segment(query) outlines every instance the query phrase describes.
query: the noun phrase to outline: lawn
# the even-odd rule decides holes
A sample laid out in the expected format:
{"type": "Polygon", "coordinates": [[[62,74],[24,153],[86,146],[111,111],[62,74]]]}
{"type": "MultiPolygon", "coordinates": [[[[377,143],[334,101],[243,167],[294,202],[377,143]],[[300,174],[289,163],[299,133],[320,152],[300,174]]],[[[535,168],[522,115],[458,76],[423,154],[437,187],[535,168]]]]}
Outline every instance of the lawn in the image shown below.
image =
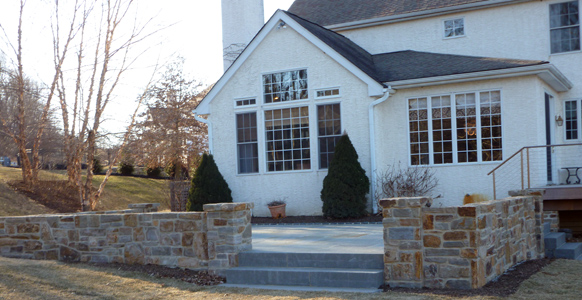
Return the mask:
{"type": "Polygon", "coordinates": [[[161,279],[142,273],[122,271],[112,268],[96,267],[84,264],[69,264],[53,261],[20,260],[0,257],[0,299],[110,299],[232,299],[239,300],[262,299],[358,299],[362,300],[385,299],[532,299],[540,300],[553,299],[578,299],[582,293],[582,287],[579,283],[582,276],[582,261],[557,260],[524,282],[515,294],[507,298],[485,297],[471,297],[459,298],[430,294],[397,293],[395,292],[368,294],[320,292],[276,291],[239,288],[226,288],[218,286],[203,287],[172,279],[161,279]]]}
{"type": "MultiPolygon", "coordinates": [[[[129,203],[161,203],[161,210],[165,210],[169,209],[169,195],[168,180],[141,178],[126,176],[111,176],[109,179],[96,210],[115,210],[126,209],[129,203]]],[[[21,180],[21,170],[16,168],[0,167],[0,215],[4,216],[27,215],[32,214],[53,213],[55,212],[41,205],[36,204],[35,202],[16,192],[6,184],[8,181],[17,180],[21,180]]],[[[65,180],[66,176],[63,171],[43,171],[40,172],[40,180],[65,180]]],[[[96,175],[93,181],[93,185],[98,187],[105,175],[96,175]]]]}

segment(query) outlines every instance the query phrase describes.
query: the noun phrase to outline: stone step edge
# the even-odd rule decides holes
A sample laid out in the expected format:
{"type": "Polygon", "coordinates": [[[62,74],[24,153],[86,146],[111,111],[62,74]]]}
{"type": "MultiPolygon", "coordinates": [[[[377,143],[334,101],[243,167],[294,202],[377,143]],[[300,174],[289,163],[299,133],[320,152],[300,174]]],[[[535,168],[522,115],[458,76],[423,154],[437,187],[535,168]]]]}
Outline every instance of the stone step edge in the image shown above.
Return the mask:
{"type": "Polygon", "coordinates": [[[248,284],[250,285],[240,284],[233,284],[225,283],[223,284],[217,285],[218,287],[235,288],[263,289],[270,290],[282,290],[297,291],[320,292],[337,292],[360,293],[378,293],[383,291],[380,289],[356,288],[342,288],[326,287],[304,286],[293,286],[271,285],[256,285],[248,284]]]}
{"type": "Polygon", "coordinates": [[[291,271],[298,272],[316,272],[339,273],[351,273],[372,274],[385,271],[382,269],[364,269],[342,268],[327,268],[305,267],[255,267],[250,266],[246,267],[237,267],[226,270],[226,272],[237,271],[268,271],[291,272],[291,271]]]}
{"type": "Polygon", "coordinates": [[[319,226],[324,225],[324,226],[329,225],[329,226],[338,225],[381,225],[384,223],[380,222],[339,222],[337,223],[251,223],[253,227],[254,226],[310,226],[315,225],[319,226]]]}

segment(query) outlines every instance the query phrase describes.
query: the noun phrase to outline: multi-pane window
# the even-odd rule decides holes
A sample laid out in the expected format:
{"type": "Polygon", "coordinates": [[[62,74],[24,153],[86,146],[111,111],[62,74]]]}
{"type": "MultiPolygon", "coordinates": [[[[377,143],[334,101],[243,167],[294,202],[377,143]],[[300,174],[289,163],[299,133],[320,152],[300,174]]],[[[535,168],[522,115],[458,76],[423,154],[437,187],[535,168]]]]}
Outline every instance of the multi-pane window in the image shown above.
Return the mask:
{"type": "Polygon", "coordinates": [[[502,160],[502,138],[501,115],[501,99],[499,91],[492,91],[488,92],[480,92],[480,111],[481,129],[482,161],[498,161],[502,160]]]}
{"type": "Polygon", "coordinates": [[[318,115],[318,129],[320,169],[326,169],[331,161],[335,150],[335,146],[341,135],[341,119],[340,104],[328,104],[326,105],[321,105],[317,107],[318,115]]]}
{"type": "Polygon", "coordinates": [[[308,107],[296,107],[292,108],[277,109],[265,111],[265,119],[267,166],[267,170],[271,172],[276,171],[302,170],[311,168],[309,133],[309,114],[308,107]]]}
{"type": "Polygon", "coordinates": [[[258,154],[257,131],[257,117],[255,112],[250,113],[236,114],[237,135],[238,165],[239,174],[252,173],[258,173],[258,154]]]}
{"type": "Polygon", "coordinates": [[[296,70],[292,71],[289,71],[263,75],[264,103],[274,103],[281,102],[304,99],[308,99],[308,91],[307,70],[296,70]]]}
{"type": "Polygon", "coordinates": [[[463,18],[459,18],[457,19],[449,20],[445,20],[444,23],[444,34],[445,38],[459,37],[465,35],[464,24],[464,20],[463,18]]]}
{"type": "Polygon", "coordinates": [[[339,88],[336,88],[332,89],[316,90],[316,98],[327,98],[332,97],[339,96],[339,88]]]}
{"type": "Polygon", "coordinates": [[[453,163],[453,149],[451,115],[451,98],[448,96],[441,96],[431,97],[432,120],[433,150],[433,164],[453,163]]]}
{"type": "Polygon", "coordinates": [[[565,128],[566,140],[575,140],[579,138],[578,127],[579,127],[578,106],[578,100],[574,101],[565,101],[565,128]]]}
{"type": "Polygon", "coordinates": [[[580,36],[579,7],[578,0],[568,2],[553,4],[550,5],[550,25],[551,47],[551,53],[556,53],[580,50],[580,36]]]}
{"type": "Polygon", "coordinates": [[[414,165],[429,164],[429,140],[428,117],[428,113],[427,98],[414,98],[409,100],[409,120],[410,140],[411,164],[414,165]]]}
{"type": "Polygon", "coordinates": [[[500,91],[488,91],[477,93],[467,93],[408,99],[409,109],[410,157],[411,165],[462,163],[492,161],[502,161],[501,103],[500,91]]]}
{"type": "Polygon", "coordinates": [[[252,98],[250,99],[244,99],[236,100],[236,106],[244,106],[255,105],[256,103],[256,99],[252,98]]]}

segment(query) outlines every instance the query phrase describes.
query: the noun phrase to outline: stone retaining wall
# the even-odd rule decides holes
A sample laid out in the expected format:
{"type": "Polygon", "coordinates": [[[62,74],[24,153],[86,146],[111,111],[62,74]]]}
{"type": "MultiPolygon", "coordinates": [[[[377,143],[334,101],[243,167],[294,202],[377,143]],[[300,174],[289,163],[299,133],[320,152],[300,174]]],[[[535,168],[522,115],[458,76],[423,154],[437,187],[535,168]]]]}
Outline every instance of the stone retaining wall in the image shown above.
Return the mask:
{"type": "Polygon", "coordinates": [[[543,232],[543,201],[541,195],[529,195],[471,204],[458,207],[430,208],[425,206],[433,201],[429,198],[396,198],[380,200],[380,204],[383,208],[383,217],[385,252],[385,281],[392,287],[409,287],[452,288],[463,289],[478,288],[505,272],[510,267],[525,260],[540,258],[544,256],[543,232]]]}
{"type": "Polygon", "coordinates": [[[559,229],[559,212],[557,211],[544,211],[544,222],[550,224],[550,228],[552,232],[557,232],[559,229]]]}
{"type": "Polygon", "coordinates": [[[95,212],[60,215],[47,215],[0,218],[0,255],[7,257],[105,263],[152,264],[193,269],[205,269],[218,270],[237,266],[236,254],[241,251],[251,249],[251,215],[252,203],[204,204],[204,212],[156,213],[148,210],[157,210],[157,206],[149,204],[138,205],[127,211],[95,212]]]}

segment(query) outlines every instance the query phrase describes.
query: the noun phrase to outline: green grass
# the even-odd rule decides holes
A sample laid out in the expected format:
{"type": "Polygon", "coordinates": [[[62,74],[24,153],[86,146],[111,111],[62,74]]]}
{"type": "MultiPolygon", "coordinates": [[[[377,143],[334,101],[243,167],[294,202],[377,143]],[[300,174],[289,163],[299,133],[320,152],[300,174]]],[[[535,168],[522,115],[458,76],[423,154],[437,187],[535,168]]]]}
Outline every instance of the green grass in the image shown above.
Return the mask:
{"type": "MultiPolygon", "coordinates": [[[[169,210],[169,189],[167,180],[143,178],[124,176],[110,176],[108,182],[97,206],[97,210],[116,210],[127,209],[129,203],[161,203],[160,210],[169,210]]],[[[0,167],[0,215],[6,216],[11,215],[22,215],[46,213],[51,213],[52,211],[42,207],[35,207],[35,202],[12,190],[5,182],[22,179],[21,169],[14,168],[0,167]]],[[[39,176],[40,180],[66,180],[66,171],[47,171],[41,170],[39,176]]],[[[93,186],[98,187],[105,175],[96,175],[93,180],[93,186]]]]}

